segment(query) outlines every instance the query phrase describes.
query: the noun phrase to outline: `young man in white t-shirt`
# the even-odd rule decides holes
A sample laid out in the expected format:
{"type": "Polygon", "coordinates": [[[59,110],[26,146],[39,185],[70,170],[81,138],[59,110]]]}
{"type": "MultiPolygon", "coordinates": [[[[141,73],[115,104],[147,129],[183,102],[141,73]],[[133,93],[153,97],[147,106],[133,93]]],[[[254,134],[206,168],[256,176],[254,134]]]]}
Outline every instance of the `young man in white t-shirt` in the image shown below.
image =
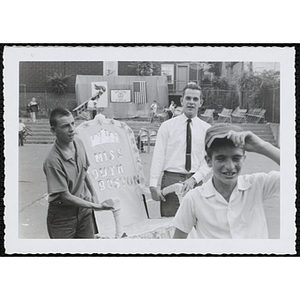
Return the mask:
{"type": "Polygon", "coordinates": [[[193,227],[195,227],[199,238],[215,239],[216,238],[225,239],[268,238],[267,224],[263,205],[263,201],[280,196],[280,172],[272,171],[268,174],[260,173],[245,175],[240,175],[245,158],[245,151],[254,152],[264,155],[280,165],[280,150],[269,143],[264,141],[250,131],[244,131],[238,126],[230,124],[218,124],[208,129],[205,138],[206,158],[207,164],[213,169],[213,176],[208,182],[197,188],[189,192],[184,198],[173,221],[176,230],[173,238],[186,238],[193,227]]]}

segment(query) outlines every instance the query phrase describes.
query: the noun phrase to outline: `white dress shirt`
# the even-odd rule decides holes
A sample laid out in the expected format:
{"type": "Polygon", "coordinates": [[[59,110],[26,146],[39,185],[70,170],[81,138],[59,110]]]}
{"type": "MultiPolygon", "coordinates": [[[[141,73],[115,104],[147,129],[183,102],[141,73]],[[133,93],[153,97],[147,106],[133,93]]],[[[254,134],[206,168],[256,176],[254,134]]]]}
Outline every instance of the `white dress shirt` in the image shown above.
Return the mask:
{"type": "Polygon", "coordinates": [[[195,173],[193,176],[198,184],[210,171],[204,158],[205,154],[205,149],[204,142],[206,130],[211,126],[197,117],[192,118],[190,123],[192,135],[191,166],[190,172],[185,171],[186,147],[186,137],[187,117],[183,114],[179,116],[168,120],[162,123],[158,132],[152,160],[150,179],[150,186],[157,186],[159,178],[163,171],[173,172],[186,174],[189,173],[195,173]]]}
{"type": "Polygon", "coordinates": [[[187,193],[182,202],[173,221],[174,226],[185,233],[189,233],[193,227],[195,227],[199,238],[214,239],[218,238],[223,239],[264,239],[268,238],[268,232],[266,219],[263,205],[263,201],[272,198],[280,198],[280,173],[276,171],[268,173],[260,173],[239,176],[237,184],[230,197],[229,202],[224,199],[222,195],[218,193],[213,184],[211,179],[200,187],[194,189],[187,193]]]}

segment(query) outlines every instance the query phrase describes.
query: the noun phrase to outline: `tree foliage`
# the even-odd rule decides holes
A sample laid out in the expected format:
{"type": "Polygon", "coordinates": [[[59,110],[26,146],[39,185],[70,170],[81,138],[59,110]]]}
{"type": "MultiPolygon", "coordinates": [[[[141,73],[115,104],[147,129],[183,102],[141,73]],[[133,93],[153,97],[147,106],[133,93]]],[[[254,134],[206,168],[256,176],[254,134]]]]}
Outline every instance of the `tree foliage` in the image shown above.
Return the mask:
{"type": "Polygon", "coordinates": [[[136,70],[137,75],[144,76],[152,76],[161,75],[161,71],[160,67],[157,63],[148,61],[144,61],[140,62],[134,62],[128,65],[129,67],[137,69],[136,70]]]}
{"type": "Polygon", "coordinates": [[[206,108],[212,108],[220,111],[222,107],[231,108],[236,108],[239,104],[238,95],[234,86],[234,85],[230,84],[226,77],[221,77],[212,75],[211,86],[206,86],[202,87],[203,98],[205,102],[204,104],[206,108]]]}
{"type": "Polygon", "coordinates": [[[66,89],[68,86],[66,82],[71,75],[65,75],[54,72],[54,75],[52,76],[47,76],[47,85],[49,89],[49,91],[55,94],[65,94],[66,89]]]}
{"type": "Polygon", "coordinates": [[[212,79],[212,84],[213,88],[224,90],[228,90],[233,89],[232,85],[229,84],[231,83],[229,83],[227,78],[223,77],[214,76],[212,79]]]}
{"type": "Polygon", "coordinates": [[[236,78],[237,85],[241,91],[247,91],[249,94],[249,99],[248,101],[251,107],[262,107],[264,97],[268,90],[279,87],[280,85],[280,74],[278,71],[268,70],[269,71],[264,70],[262,73],[254,72],[244,72],[236,78]]]}

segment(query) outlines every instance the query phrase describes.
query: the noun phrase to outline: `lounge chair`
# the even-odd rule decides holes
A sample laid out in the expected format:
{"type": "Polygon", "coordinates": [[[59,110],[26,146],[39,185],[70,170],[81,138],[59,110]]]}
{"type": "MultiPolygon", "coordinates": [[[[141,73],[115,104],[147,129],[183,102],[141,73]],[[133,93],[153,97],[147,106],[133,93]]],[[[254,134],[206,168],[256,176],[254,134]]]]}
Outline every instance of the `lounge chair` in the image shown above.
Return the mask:
{"type": "Polygon", "coordinates": [[[218,113],[218,122],[222,123],[231,122],[231,117],[232,109],[228,109],[224,108],[223,109],[221,113],[218,113]]]}
{"type": "Polygon", "coordinates": [[[253,109],[249,109],[247,114],[246,115],[246,119],[248,123],[252,123],[257,124],[260,122],[264,122],[265,118],[265,114],[266,110],[265,109],[257,108],[251,108],[253,109]]]}
{"type": "Polygon", "coordinates": [[[206,109],[204,113],[200,115],[200,119],[201,119],[206,122],[209,123],[213,123],[214,117],[213,119],[213,114],[215,110],[216,109],[206,109]]]}
{"type": "Polygon", "coordinates": [[[247,109],[241,109],[238,107],[232,112],[231,117],[231,121],[234,123],[245,123],[246,121],[246,115],[247,109]]]}

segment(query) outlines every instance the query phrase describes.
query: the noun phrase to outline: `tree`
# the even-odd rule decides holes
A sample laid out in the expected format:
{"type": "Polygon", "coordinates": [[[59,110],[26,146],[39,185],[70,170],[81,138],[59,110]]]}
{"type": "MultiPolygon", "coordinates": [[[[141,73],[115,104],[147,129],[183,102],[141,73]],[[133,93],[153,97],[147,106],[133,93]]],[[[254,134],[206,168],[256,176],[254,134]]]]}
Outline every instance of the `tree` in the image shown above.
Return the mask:
{"type": "Polygon", "coordinates": [[[263,102],[266,94],[269,89],[272,89],[280,86],[280,72],[271,70],[267,71],[265,69],[262,73],[247,71],[249,72],[244,72],[236,78],[237,85],[241,91],[248,91],[249,95],[248,102],[251,107],[262,107],[264,103],[263,102]]]}
{"type": "Polygon", "coordinates": [[[221,75],[222,62],[191,62],[190,65],[190,69],[197,71],[198,74],[196,76],[198,80],[200,85],[205,84],[205,85],[209,84],[211,85],[215,79],[216,78],[220,77],[221,75]]]}
{"type": "Polygon", "coordinates": [[[161,75],[161,71],[159,65],[153,62],[145,61],[141,62],[133,62],[133,63],[128,65],[129,67],[134,68],[135,68],[138,75],[145,76],[161,75]]]}
{"type": "Polygon", "coordinates": [[[49,91],[59,95],[64,94],[65,94],[66,89],[68,86],[66,83],[66,82],[71,75],[67,75],[63,76],[61,73],[59,74],[55,72],[53,76],[47,76],[47,86],[49,87],[49,91]]]}

